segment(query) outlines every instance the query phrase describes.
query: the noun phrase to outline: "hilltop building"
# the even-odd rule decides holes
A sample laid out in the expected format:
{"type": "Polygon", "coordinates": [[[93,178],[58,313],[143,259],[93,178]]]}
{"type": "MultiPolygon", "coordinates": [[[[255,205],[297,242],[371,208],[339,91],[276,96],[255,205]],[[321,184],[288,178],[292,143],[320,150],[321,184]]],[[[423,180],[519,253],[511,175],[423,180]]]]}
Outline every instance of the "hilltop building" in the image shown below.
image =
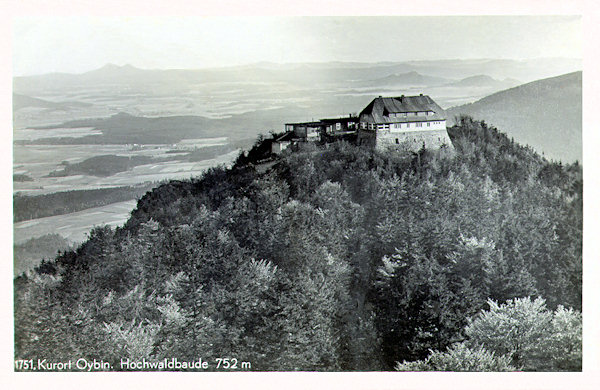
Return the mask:
{"type": "Polygon", "coordinates": [[[384,97],[380,96],[376,98],[362,111],[358,117],[350,115],[346,117],[321,119],[317,121],[285,124],[286,133],[272,142],[271,149],[273,153],[279,153],[291,145],[300,142],[318,141],[329,142],[335,139],[339,139],[350,134],[356,134],[357,143],[381,150],[392,148],[402,148],[408,150],[417,151],[423,147],[430,149],[436,149],[442,147],[452,147],[446,128],[446,118],[444,110],[428,96],[423,94],[416,96],[384,97]]]}
{"type": "Polygon", "coordinates": [[[326,119],[321,119],[320,121],[322,124],[322,130],[325,135],[341,135],[350,132],[354,132],[358,129],[359,118],[351,115],[347,116],[349,117],[326,119]]]}
{"type": "Polygon", "coordinates": [[[402,147],[411,150],[418,150],[423,147],[433,149],[445,146],[452,147],[446,128],[446,119],[444,110],[428,96],[421,95],[417,96],[381,97],[376,98],[361,112],[359,118],[360,124],[356,141],[360,145],[370,145],[380,150],[402,147]]]}
{"type": "Polygon", "coordinates": [[[295,138],[300,139],[304,141],[315,141],[319,140],[322,128],[322,123],[317,121],[312,122],[292,123],[286,123],[285,128],[286,132],[290,132],[294,134],[295,138]]]}
{"type": "Polygon", "coordinates": [[[293,132],[287,132],[279,137],[273,140],[271,144],[271,153],[278,154],[289,147],[292,143],[298,140],[293,132]]]}
{"type": "Polygon", "coordinates": [[[333,139],[347,135],[356,133],[358,128],[359,118],[355,116],[350,115],[347,117],[321,119],[317,121],[294,123],[285,123],[285,129],[286,133],[272,142],[271,149],[273,153],[279,153],[294,143],[301,142],[320,141],[328,139],[333,139]]]}

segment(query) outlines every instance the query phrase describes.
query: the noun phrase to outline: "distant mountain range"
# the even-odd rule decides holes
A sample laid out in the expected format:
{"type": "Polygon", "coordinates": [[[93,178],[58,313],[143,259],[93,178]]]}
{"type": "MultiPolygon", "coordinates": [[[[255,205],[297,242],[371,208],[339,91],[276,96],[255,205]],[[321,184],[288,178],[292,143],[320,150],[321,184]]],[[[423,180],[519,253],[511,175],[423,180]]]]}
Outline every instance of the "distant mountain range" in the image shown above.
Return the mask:
{"type": "Polygon", "coordinates": [[[503,80],[497,80],[487,75],[476,75],[474,76],[468,77],[453,83],[448,84],[448,86],[459,87],[482,87],[504,89],[513,87],[522,84],[522,82],[518,80],[510,78],[507,78],[503,80]]]}
{"type": "Polygon", "coordinates": [[[366,81],[365,84],[374,87],[410,87],[414,86],[437,87],[464,87],[489,88],[499,90],[513,87],[522,84],[521,81],[511,78],[506,78],[503,80],[498,80],[488,75],[481,74],[468,77],[458,80],[421,74],[415,71],[405,73],[395,74],[373,80],[366,81]]]}
{"type": "Polygon", "coordinates": [[[13,82],[14,91],[23,94],[36,95],[40,90],[57,89],[67,89],[77,86],[91,86],[101,84],[120,84],[132,86],[149,85],[164,85],[174,89],[200,83],[219,82],[284,82],[300,86],[343,82],[347,84],[362,83],[373,80],[383,82],[388,76],[392,82],[405,80],[432,83],[443,82],[439,78],[446,79],[450,82],[476,75],[483,75],[502,80],[508,78],[529,81],[561,74],[581,69],[581,59],[558,59],[512,60],[491,59],[475,60],[449,60],[369,63],[342,62],[320,63],[283,64],[259,63],[250,65],[211,69],[169,69],[165,70],[147,69],[140,69],[130,65],[121,66],[108,64],[99,69],[79,74],[56,73],[32,76],[14,77],[13,82]]]}
{"type": "Polygon", "coordinates": [[[529,145],[549,158],[566,162],[572,162],[576,160],[582,161],[582,71],[535,81],[493,94],[473,103],[455,107],[446,110],[450,122],[457,116],[461,114],[469,115],[476,119],[484,120],[511,136],[520,143],[529,145]]]}
{"type": "Polygon", "coordinates": [[[425,75],[423,75],[415,71],[407,72],[408,73],[394,74],[373,80],[366,81],[365,84],[374,87],[411,86],[435,86],[449,83],[451,80],[445,78],[425,75]]]}

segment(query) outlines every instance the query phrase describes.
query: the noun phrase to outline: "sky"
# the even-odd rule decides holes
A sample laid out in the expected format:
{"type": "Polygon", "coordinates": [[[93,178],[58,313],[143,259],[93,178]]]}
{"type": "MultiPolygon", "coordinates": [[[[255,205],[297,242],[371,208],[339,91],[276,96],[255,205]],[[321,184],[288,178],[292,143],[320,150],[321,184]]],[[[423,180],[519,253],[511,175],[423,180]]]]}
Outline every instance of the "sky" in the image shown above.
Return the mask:
{"type": "Polygon", "coordinates": [[[166,69],[171,68],[194,69],[249,64],[263,61],[280,63],[344,61],[369,62],[444,59],[502,58],[521,59],[548,57],[582,58],[581,16],[556,16],[509,16],[331,17],[147,17],[20,17],[13,20],[12,41],[13,76],[58,72],[79,73],[98,68],[108,63],[123,65],[127,64],[146,69],[166,69]]]}

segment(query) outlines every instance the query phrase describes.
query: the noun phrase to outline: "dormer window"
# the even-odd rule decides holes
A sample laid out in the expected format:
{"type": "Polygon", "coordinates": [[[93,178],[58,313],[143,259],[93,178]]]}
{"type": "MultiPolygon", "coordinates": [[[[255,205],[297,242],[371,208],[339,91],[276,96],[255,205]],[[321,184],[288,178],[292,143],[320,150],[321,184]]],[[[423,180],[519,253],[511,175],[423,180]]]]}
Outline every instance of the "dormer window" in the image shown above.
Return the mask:
{"type": "Polygon", "coordinates": [[[384,116],[389,116],[389,112],[384,106],[383,115],[384,116]]]}

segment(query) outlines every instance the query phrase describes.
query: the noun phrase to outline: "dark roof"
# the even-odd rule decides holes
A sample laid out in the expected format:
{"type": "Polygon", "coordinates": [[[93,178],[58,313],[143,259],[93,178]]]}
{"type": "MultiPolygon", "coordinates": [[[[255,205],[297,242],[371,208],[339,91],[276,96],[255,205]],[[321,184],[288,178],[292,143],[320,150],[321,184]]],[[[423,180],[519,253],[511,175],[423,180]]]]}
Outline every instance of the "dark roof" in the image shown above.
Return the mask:
{"type": "Polygon", "coordinates": [[[311,122],[307,122],[291,123],[287,123],[284,125],[294,125],[311,126],[320,126],[323,124],[320,122],[315,121],[311,122]]]}
{"type": "Polygon", "coordinates": [[[339,123],[358,122],[360,118],[356,117],[342,117],[340,118],[332,118],[320,119],[321,123],[327,124],[334,123],[332,124],[339,123]]]}
{"type": "Polygon", "coordinates": [[[392,123],[415,122],[437,120],[446,120],[444,110],[427,95],[420,95],[418,96],[384,97],[375,98],[360,114],[361,120],[371,123],[392,123]],[[433,111],[434,115],[425,115],[406,117],[389,116],[389,113],[404,113],[425,112],[428,111],[433,111]]]}
{"type": "Polygon", "coordinates": [[[287,132],[273,141],[277,142],[281,142],[288,141],[293,140],[295,136],[293,132],[287,132]]]}

